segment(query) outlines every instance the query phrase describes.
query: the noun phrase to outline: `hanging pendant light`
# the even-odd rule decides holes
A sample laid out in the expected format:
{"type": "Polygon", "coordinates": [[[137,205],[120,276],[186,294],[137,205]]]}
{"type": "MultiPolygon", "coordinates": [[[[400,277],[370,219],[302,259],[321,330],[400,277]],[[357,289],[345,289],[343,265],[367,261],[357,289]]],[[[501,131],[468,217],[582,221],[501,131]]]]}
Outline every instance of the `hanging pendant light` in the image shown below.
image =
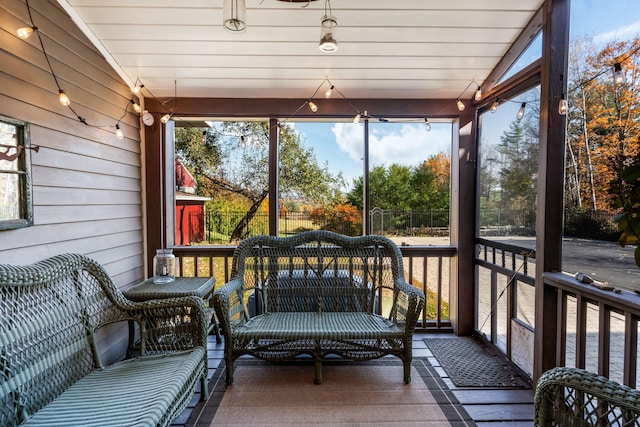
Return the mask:
{"type": "Polygon", "coordinates": [[[245,0],[224,0],[223,9],[223,25],[225,29],[234,32],[242,32],[246,30],[246,11],[245,0]]]}
{"type": "Polygon", "coordinates": [[[319,49],[324,52],[335,52],[338,48],[338,43],[335,37],[337,26],[337,17],[332,16],[330,0],[326,0],[325,5],[325,15],[321,19],[321,38],[319,44],[319,49]]]}

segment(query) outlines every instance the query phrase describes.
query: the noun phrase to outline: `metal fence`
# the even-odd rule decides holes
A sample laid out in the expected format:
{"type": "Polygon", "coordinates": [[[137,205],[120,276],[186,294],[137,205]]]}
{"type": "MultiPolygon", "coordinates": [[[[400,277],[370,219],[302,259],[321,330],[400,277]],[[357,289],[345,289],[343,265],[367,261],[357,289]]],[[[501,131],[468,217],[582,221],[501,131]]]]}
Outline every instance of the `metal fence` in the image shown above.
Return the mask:
{"type": "MultiPolygon", "coordinates": [[[[374,207],[369,214],[371,233],[376,234],[424,236],[449,236],[450,215],[448,210],[386,210],[374,207]]],[[[482,209],[479,218],[479,236],[505,235],[535,236],[536,211],[528,209],[496,209],[490,210],[482,209]]],[[[565,235],[574,237],[616,241],[618,234],[613,213],[598,211],[582,211],[566,208],[564,217],[565,235]]],[[[361,234],[361,220],[355,223],[353,217],[342,221],[333,218],[330,220],[312,216],[309,212],[281,212],[278,216],[279,234],[284,235],[295,234],[302,231],[314,229],[325,229],[352,236],[361,234]]],[[[189,221],[193,223],[204,223],[205,241],[226,243],[237,225],[244,216],[245,212],[239,211],[211,211],[189,221]]],[[[244,231],[244,236],[268,234],[269,230],[268,212],[257,212],[244,231]]]]}

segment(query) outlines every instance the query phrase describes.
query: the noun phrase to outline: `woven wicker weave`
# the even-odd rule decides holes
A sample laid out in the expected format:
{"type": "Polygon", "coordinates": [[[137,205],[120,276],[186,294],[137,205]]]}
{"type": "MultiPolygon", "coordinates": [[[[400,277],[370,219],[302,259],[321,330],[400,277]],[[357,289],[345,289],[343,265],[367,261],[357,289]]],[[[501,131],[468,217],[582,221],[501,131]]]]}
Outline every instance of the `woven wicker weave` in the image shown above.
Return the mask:
{"type": "Polygon", "coordinates": [[[640,391],[617,383],[607,378],[581,369],[565,367],[557,367],[546,371],[540,378],[537,384],[534,403],[535,409],[535,426],[640,426],[640,391]]]}
{"type": "Polygon", "coordinates": [[[87,426],[168,425],[186,406],[199,380],[205,387],[207,358],[206,349],[206,319],[201,298],[192,297],[134,302],[125,299],[100,265],[81,255],[67,254],[53,257],[29,266],[0,265],[0,425],[87,426]],[[100,358],[96,336],[99,329],[112,323],[136,321],[141,332],[141,356],[105,367],[100,358]]]}
{"type": "Polygon", "coordinates": [[[214,306],[225,337],[225,360],[227,367],[227,383],[233,383],[233,362],[240,356],[245,354],[268,360],[287,360],[303,354],[311,355],[315,362],[316,383],[322,383],[321,361],[330,353],[354,360],[366,360],[394,354],[404,362],[404,381],[409,383],[413,332],[424,303],[424,294],[404,281],[401,252],[393,242],[381,236],[348,237],[326,231],[307,231],[291,237],[255,236],[242,241],[234,252],[231,280],[216,291],[213,296],[214,306]]]}

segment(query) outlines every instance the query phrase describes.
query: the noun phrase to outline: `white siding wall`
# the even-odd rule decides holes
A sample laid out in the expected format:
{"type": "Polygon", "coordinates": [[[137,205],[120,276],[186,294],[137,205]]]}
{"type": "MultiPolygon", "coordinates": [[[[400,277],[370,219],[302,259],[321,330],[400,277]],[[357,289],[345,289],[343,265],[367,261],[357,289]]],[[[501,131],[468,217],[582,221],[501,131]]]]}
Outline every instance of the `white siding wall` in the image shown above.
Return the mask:
{"type": "Polygon", "coordinates": [[[77,114],[85,118],[90,127],[82,124],[72,112],[58,103],[58,91],[45,59],[36,35],[26,40],[19,39],[14,32],[17,28],[30,25],[25,0],[3,0],[0,4],[0,115],[16,118],[30,123],[31,143],[42,147],[38,153],[32,152],[32,168],[34,223],[32,227],[0,232],[0,263],[27,264],[59,253],[74,252],[85,254],[103,264],[117,285],[123,287],[144,278],[143,257],[140,137],[138,116],[129,111],[119,124],[126,137],[121,141],[115,137],[115,124],[123,114],[131,96],[130,90],[54,0],[31,1],[33,18],[43,37],[44,44],[61,87],[68,95],[77,114]]]}

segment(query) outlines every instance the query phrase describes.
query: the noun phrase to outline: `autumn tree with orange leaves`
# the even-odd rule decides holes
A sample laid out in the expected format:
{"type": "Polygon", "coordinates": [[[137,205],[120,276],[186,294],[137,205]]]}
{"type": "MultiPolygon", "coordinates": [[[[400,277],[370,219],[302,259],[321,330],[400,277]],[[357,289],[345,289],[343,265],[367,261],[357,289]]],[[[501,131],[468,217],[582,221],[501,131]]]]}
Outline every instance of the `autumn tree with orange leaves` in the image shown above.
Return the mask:
{"type": "Polygon", "coordinates": [[[640,164],[640,70],[637,55],[640,50],[640,37],[630,41],[612,42],[598,51],[586,40],[575,41],[571,51],[568,94],[570,109],[567,119],[567,167],[565,181],[566,207],[613,212],[617,209],[616,198],[630,189],[622,178],[624,170],[631,166],[640,164]],[[616,64],[620,65],[625,78],[621,84],[614,83],[613,70],[616,64]]]}

